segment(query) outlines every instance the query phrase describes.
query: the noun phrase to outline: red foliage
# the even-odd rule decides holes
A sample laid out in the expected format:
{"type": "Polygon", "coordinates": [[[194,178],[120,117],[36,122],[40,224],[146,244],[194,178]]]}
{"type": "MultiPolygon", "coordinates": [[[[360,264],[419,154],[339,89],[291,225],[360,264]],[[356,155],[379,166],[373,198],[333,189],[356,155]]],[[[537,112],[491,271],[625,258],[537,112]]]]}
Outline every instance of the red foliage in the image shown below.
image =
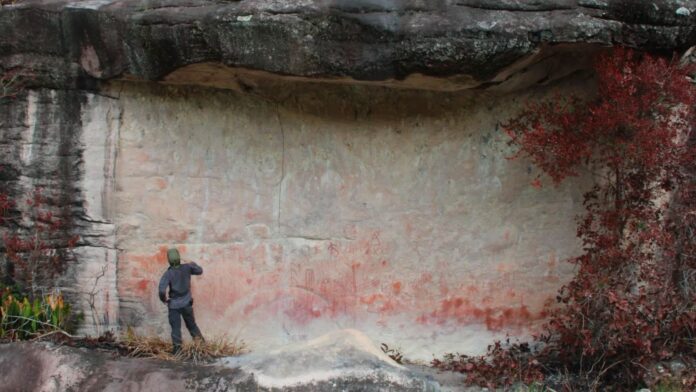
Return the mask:
{"type": "MultiPolygon", "coordinates": [[[[694,356],[694,334],[696,330],[696,252],[696,204],[694,147],[690,142],[696,96],[695,88],[687,77],[694,69],[663,59],[625,49],[618,49],[599,58],[595,66],[599,91],[596,99],[586,102],[574,97],[532,104],[504,127],[521,155],[528,157],[557,183],[584,171],[595,176],[596,184],[585,196],[586,213],[580,219],[577,232],[584,245],[584,254],[570,261],[578,266],[577,276],[562,288],[557,299],[564,305],[552,314],[539,341],[546,345],[533,356],[548,368],[569,370],[582,374],[593,372],[596,380],[607,385],[635,386],[641,383],[646,369],[657,361],[694,356]]],[[[481,382],[476,374],[506,373],[499,361],[510,356],[509,349],[495,349],[485,358],[466,362],[473,374],[469,380],[481,382]]],[[[495,384],[508,384],[505,377],[495,384]]]]}
{"type": "Polygon", "coordinates": [[[8,211],[12,208],[14,204],[11,199],[9,199],[7,195],[3,194],[0,193],[0,224],[4,222],[8,213],[8,211]]]}
{"type": "MultiPolygon", "coordinates": [[[[30,290],[32,295],[39,294],[40,290],[49,288],[51,280],[57,275],[63,272],[65,265],[65,256],[56,251],[57,247],[68,249],[73,248],[77,242],[78,237],[71,237],[63,244],[56,243],[56,238],[63,225],[62,221],[54,216],[47,206],[47,199],[38,187],[25,202],[29,212],[28,221],[30,230],[23,233],[21,229],[3,233],[4,249],[7,259],[11,264],[12,276],[6,277],[16,281],[30,290]]],[[[20,215],[8,216],[8,212],[13,208],[14,202],[5,195],[0,193],[0,224],[4,221],[13,221],[17,227],[27,223],[20,215]]]]}
{"type": "Polygon", "coordinates": [[[527,343],[511,344],[508,340],[504,346],[499,340],[488,346],[487,352],[485,356],[446,355],[443,361],[435,359],[432,364],[440,369],[466,373],[468,384],[484,386],[493,389],[499,386],[510,386],[517,382],[523,382],[527,384],[543,381],[544,373],[540,362],[536,359],[527,343]]]}

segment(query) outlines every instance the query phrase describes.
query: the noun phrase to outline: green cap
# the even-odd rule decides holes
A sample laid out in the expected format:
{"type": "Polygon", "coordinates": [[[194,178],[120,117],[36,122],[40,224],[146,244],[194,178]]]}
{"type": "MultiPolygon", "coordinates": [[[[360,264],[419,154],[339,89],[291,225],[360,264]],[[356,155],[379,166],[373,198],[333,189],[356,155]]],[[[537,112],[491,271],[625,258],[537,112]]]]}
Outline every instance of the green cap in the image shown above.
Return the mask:
{"type": "Polygon", "coordinates": [[[179,251],[175,248],[170,248],[167,252],[167,256],[169,264],[173,267],[176,267],[180,265],[180,256],[179,251]]]}

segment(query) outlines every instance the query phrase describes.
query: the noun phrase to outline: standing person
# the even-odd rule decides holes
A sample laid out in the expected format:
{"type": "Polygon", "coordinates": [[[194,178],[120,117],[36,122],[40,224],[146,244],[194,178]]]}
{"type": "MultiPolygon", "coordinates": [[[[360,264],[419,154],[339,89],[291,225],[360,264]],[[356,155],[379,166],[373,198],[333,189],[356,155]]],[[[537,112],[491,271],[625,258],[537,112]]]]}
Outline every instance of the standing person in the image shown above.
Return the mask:
{"type": "Polygon", "coordinates": [[[202,275],[203,269],[194,262],[182,264],[178,250],[176,248],[172,248],[167,251],[168,262],[170,266],[165,272],[162,277],[159,284],[159,297],[162,302],[168,304],[168,318],[171,328],[171,335],[173,347],[173,354],[178,354],[181,349],[182,340],[181,331],[181,318],[183,318],[185,324],[193,339],[199,338],[203,341],[203,337],[195,321],[192,305],[193,301],[190,289],[190,283],[191,275],[202,275]],[[167,296],[167,288],[169,288],[168,299],[167,296]]]}

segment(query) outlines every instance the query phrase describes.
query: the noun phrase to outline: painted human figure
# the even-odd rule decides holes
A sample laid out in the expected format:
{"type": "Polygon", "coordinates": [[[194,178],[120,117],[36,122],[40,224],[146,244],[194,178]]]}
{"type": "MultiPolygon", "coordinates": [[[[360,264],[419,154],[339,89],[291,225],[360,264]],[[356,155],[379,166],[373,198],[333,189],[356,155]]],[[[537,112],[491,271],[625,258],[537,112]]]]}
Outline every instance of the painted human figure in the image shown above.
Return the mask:
{"type": "Polygon", "coordinates": [[[185,324],[193,339],[204,339],[195,321],[193,310],[193,299],[191,293],[190,284],[191,275],[202,275],[203,269],[194,262],[182,264],[178,250],[176,248],[172,248],[167,251],[168,262],[171,265],[163,275],[159,283],[159,299],[168,306],[168,318],[171,328],[171,335],[173,347],[173,352],[176,356],[181,350],[182,339],[181,332],[181,319],[183,318],[185,324]],[[167,296],[167,287],[169,291],[167,296]]]}

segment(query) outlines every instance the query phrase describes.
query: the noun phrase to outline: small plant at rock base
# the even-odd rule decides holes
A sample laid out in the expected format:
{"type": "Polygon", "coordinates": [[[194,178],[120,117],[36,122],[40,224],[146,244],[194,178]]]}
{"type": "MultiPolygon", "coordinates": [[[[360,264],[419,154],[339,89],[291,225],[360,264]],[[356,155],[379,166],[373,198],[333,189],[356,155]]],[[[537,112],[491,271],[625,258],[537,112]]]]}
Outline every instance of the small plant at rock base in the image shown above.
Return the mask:
{"type": "Polygon", "coordinates": [[[384,353],[397,363],[399,364],[403,364],[403,359],[404,361],[403,355],[400,349],[398,348],[391,348],[385,343],[381,343],[380,347],[383,353],[384,353]]]}
{"type": "Polygon", "coordinates": [[[16,297],[9,288],[5,288],[0,297],[0,339],[7,340],[22,340],[37,337],[47,333],[69,330],[71,326],[71,310],[69,305],[64,302],[62,295],[58,294],[53,294],[40,298],[36,298],[32,301],[27,297],[16,297]]]}
{"type": "Polygon", "coordinates": [[[544,385],[535,382],[531,384],[524,389],[520,389],[519,392],[550,392],[553,391],[544,385]]]}
{"type": "Polygon", "coordinates": [[[687,392],[678,382],[669,380],[664,380],[654,386],[651,390],[651,392],[687,392]]]}

